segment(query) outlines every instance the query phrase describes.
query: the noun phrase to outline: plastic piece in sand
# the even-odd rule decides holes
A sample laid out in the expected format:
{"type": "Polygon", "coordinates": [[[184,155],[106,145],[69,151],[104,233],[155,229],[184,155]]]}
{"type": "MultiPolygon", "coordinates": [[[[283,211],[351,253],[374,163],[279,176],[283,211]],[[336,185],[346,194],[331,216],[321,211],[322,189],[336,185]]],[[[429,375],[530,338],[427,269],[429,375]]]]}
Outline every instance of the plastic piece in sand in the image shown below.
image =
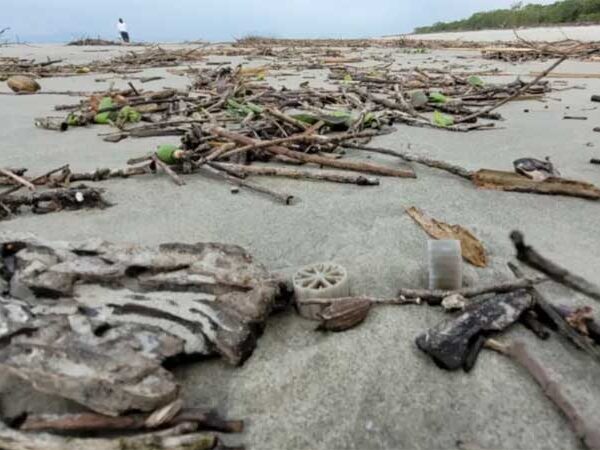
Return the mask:
{"type": "Polygon", "coordinates": [[[318,298],[341,298],[348,297],[350,294],[348,275],[346,269],[338,264],[331,262],[326,262],[307,266],[299,270],[293,277],[293,283],[295,295],[299,313],[305,318],[313,320],[320,320],[320,314],[324,308],[324,305],[310,305],[302,304],[302,300],[318,298]]]}
{"type": "Polygon", "coordinates": [[[461,244],[459,240],[428,240],[429,289],[435,290],[456,290],[462,288],[462,267],[461,244]]]}

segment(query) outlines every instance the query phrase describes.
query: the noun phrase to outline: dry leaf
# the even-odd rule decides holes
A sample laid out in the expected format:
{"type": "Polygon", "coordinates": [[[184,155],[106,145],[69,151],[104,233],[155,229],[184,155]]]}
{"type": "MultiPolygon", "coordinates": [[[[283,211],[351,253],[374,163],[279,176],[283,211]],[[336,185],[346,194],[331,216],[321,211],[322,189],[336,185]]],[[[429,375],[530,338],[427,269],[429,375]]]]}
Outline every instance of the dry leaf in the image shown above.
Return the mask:
{"type": "Polygon", "coordinates": [[[477,267],[487,267],[487,256],[483,244],[469,231],[459,225],[450,225],[436,220],[428,216],[421,210],[415,207],[411,207],[406,210],[409,215],[425,230],[427,234],[435,239],[455,239],[461,241],[462,255],[465,260],[477,267]]]}

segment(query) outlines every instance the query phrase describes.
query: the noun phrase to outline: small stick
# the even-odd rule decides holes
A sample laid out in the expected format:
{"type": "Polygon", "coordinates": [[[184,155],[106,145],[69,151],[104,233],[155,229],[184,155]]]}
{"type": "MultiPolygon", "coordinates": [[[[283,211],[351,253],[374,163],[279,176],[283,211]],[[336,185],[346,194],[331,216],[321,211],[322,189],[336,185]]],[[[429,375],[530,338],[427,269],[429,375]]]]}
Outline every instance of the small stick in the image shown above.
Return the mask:
{"type": "Polygon", "coordinates": [[[466,298],[474,297],[485,294],[492,293],[506,293],[516,290],[529,288],[538,284],[549,280],[545,277],[536,277],[538,278],[525,279],[475,287],[469,287],[451,291],[416,289],[400,289],[398,293],[399,297],[414,298],[419,298],[426,301],[429,305],[439,305],[444,298],[454,295],[460,295],[466,298]]]}
{"type": "Polygon", "coordinates": [[[600,437],[599,424],[590,422],[564,394],[559,383],[552,379],[549,373],[542,365],[528,350],[526,346],[523,342],[518,341],[507,343],[503,343],[492,339],[488,339],[485,344],[486,347],[510,358],[525,369],[542,389],[544,393],[566,417],[571,427],[577,436],[589,450],[600,450],[600,437]]]}
{"type": "Polygon", "coordinates": [[[18,183],[27,188],[31,191],[35,191],[36,187],[30,182],[12,172],[11,170],[0,168],[0,174],[2,174],[14,180],[18,183]]]}
{"type": "Polygon", "coordinates": [[[229,183],[239,187],[242,187],[252,191],[267,195],[286,205],[290,205],[295,197],[289,194],[282,194],[260,186],[254,185],[230,175],[223,169],[210,165],[206,165],[198,170],[205,170],[221,178],[229,183]]]}
{"type": "Polygon", "coordinates": [[[235,164],[213,163],[213,166],[230,169],[244,175],[271,176],[276,176],[297,179],[309,179],[342,183],[354,184],[362,186],[370,186],[379,185],[379,180],[375,178],[333,171],[312,171],[292,169],[278,167],[256,166],[250,166],[235,164]]]}
{"type": "Polygon", "coordinates": [[[592,158],[590,161],[591,164],[600,164],[600,159],[592,158]]]}
{"type": "Polygon", "coordinates": [[[274,108],[265,108],[264,111],[267,114],[271,116],[279,119],[299,129],[304,131],[308,130],[309,126],[303,122],[300,121],[279,111],[274,108]]]}
{"type": "Polygon", "coordinates": [[[541,73],[533,80],[526,84],[511,95],[492,105],[479,111],[459,119],[454,122],[457,124],[470,121],[495,110],[516,98],[527,91],[531,87],[545,77],[568,58],[568,55],[563,56],[541,73]]]}
{"type": "Polygon", "coordinates": [[[368,301],[372,304],[377,305],[405,305],[412,304],[419,305],[422,303],[420,298],[408,298],[404,297],[386,298],[372,297],[360,296],[362,297],[340,298],[315,298],[303,300],[301,302],[302,304],[311,305],[322,305],[326,306],[336,302],[353,301],[359,300],[368,301]]]}
{"type": "Polygon", "coordinates": [[[186,184],[184,180],[179,177],[169,166],[160,160],[156,154],[155,153],[152,157],[153,162],[158,166],[160,166],[165,173],[170,176],[177,185],[182,186],[186,184]]]}
{"type": "MultiPolygon", "coordinates": [[[[34,184],[47,178],[55,173],[68,169],[69,165],[68,164],[52,170],[43,175],[37,177],[31,180],[30,179],[30,183],[34,184]]],[[[21,189],[24,186],[18,185],[14,187],[0,193],[0,198],[2,198],[21,189]]]]}
{"type": "Polygon", "coordinates": [[[600,301],[600,287],[591,283],[579,276],[571,273],[562,267],[547,259],[530,246],[525,244],[523,234],[517,231],[513,231],[510,236],[517,251],[517,258],[527,265],[545,274],[553,280],[592,298],[600,301]]]}
{"type": "Polygon", "coordinates": [[[345,143],[341,145],[344,147],[376,153],[384,154],[398,157],[406,161],[411,162],[446,171],[453,174],[469,180],[471,180],[473,172],[459,166],[443,161],[431,159],[426,157],[398,151],[384,148],[373,147],[359,144],[345,143]]]}
{"type": "Polygon", "coordinates": [[[135,95],[139,97],[140,95],[140,94],[134,86],[132,82],[128,82],[128,84],[131,88],[135,95]]]}

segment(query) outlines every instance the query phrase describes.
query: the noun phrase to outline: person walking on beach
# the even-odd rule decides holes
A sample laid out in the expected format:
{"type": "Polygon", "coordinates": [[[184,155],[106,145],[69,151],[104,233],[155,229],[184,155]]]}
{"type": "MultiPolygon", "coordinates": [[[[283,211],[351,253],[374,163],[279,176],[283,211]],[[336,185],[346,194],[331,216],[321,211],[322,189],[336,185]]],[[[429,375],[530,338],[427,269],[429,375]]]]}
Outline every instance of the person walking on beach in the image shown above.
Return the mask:
{"type": "Polygon", "coordinates": [[[122,18],[119,18],[117,25],[117,27],[123,41],[123,42],[128,43],[130,42],[130,39],[127,27],[127,25],[123,20],[122,18]]]}

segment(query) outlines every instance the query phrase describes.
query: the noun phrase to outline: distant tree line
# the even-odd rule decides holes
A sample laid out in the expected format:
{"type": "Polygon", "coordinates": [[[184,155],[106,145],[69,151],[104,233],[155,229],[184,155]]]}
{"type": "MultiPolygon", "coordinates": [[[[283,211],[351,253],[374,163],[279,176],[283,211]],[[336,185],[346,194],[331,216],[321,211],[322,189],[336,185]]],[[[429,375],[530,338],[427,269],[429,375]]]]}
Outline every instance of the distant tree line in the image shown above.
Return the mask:
{"type": "Polygon", "coordinates": [[[570,23],[600,23],[600,0],[563,0],[552,4],[546,5],[529,4],[525,5],[521,2],[516,3],[509,9],[502,9],[477,13],[466,19],[452,22],[438,22],[431,26],[420,27],[415,29],[415,33],[423,33],[491,29],[508,29],[526,26],[535,26],[570,23]]]}

